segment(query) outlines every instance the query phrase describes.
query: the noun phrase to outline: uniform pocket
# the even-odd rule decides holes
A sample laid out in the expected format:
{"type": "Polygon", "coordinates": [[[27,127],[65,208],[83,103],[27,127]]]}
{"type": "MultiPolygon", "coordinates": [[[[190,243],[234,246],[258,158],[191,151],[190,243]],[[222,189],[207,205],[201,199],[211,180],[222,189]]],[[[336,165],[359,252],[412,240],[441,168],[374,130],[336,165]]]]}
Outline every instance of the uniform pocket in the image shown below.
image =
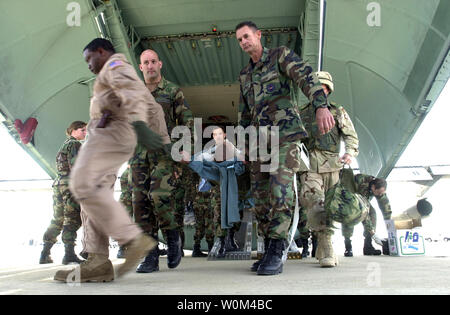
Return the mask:
{"type": "Polygon", "coordinates": [[[291,169],[294,172],[298,172],[300,169],[301,154],[300,141],[296,141],[286,144],[281,144],[280,147],[280,165],[282,165],[287,168],[291,169]]]}
{"type": "Polygon", "coordinates": [[[281,94],[281,85],[280,78],[278,72],[273,71],[266,74],[261,77],[261,83],[262,89],[265,95],[269,96],[273,95],[277,95],[281,94]]]}

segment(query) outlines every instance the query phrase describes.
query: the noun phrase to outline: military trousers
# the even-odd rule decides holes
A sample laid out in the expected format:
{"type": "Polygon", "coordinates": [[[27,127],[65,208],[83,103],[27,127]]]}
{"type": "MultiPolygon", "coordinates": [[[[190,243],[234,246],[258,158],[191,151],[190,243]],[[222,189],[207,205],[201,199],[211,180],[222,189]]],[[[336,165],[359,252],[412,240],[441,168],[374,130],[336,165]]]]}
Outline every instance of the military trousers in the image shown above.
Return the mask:
{"type": "Polygon", "coordinates": [[[184,199],[184,190],[182,195],[177,193],[180,187],[181,178],[180,177],[182,173],[181,168],[163,152],[157,152],[152,154],[152,159],[154,166],[150,175],[150,195],[154,205],[154,212],[159,224],[159,228],[164,231],[169,230],[179,229],[180,222],[177,222],[176,217],[176,212],[179,207],[179,203],[184,199]]]}
{"type": "Polygon", "coordinates": [[[68,183],[64,181],[58,180],[53,184],[53,218],[43,237],[43,242],[55,244],[58,236],[62,230],[62,240],[65,245],[75,245],[77,234],[77,232],[81,225],[80,206],[75,200],[69,189],[68,183]]]}
{"type": "Polygon", "coordinates": [[[121,194],[120,195],[119,201],[123,204],[126,209],[128,214],[132,217],[133,217],[132,196],[131,175],[130,169],[128,167],[122,174],[120,177],[121,194]]]}
{"type": "Polygon", "coordinates": [[[300,176],[300,202],[302,207],[306,208],[307,220],[307,226],[312,232],[325,231],[332,234],[332,221],[327,216],[324,206],[325,198],[325,193],[339,181],[339,171],[320,173],[310,172],[302,172],[300,176]]]}
{"type": "Polygon", "coordinates": [[[185,209],[186,203],[185,205],[186,189],[190,189],[184,185],[183,177],[186,175],[184,168],[179,168],[182,165],[180,164],[175,166],[178,168],[176,169],[177,176],[181,175],[181,178],[178,178],[176,188],[174,193],[175,203],[175,208],[174,219],[176,223],[178,232],[179,231],[182,242],[183,248],[185,243],[184,222],[185,209]]]}
{"type": "Polygon", "coordinates": [[[115,120],[109,122],[105,128],[95,128],[99,121],[94,119],[89,122],[87,127],[89,136],[81,148],[71,172],[69,187],[75,197],[81,206],[81,216],[84,230],[83,243],[85,252],[107,255],[109,254],[109,237],[113,238],[122,246],[136,238],[142,231],[132,220],[122,204],[115,200],[113,191],[119,168],[130,159],[133,154],[136,144],[136,135],[131,125],[127,121],[115,120]]]}
{"type": "Polygon", "coordinates": [[[213,211],[212,207],[211,192],[197,192],[194,202],[195,228],[194,239],[194,243],[200,243],[203,237],[205,237],[206,242],[210,242],[214,241],[214,218],[213,211]]]}
{"type": "Polygon", "coordinates": [[[129,161],[131,176],[131,203],[133,216],[134,220],[145,233],[153,236],[157,235],[159,229],[157,219],[154,212],[154,204],[150,197],[150,174],[154,166],[154,164],[150,157],[153,153],[149,153],[146,149],[139,145],[138,145],[133,156],[129,161]]]}
{"type": "Polygon", "coordinates": [[[297,229],[299,233],[299,238],[302,239],[308,239],[311,235],[309,228],[307,226],[307,217],[306,210],[302,207],[300,207],[299,212],[299,219],[297,227],[297,229]]]}
{"type": "Polygon", "coordinates": [[[254,213],[258,223],[258,233],[261,237],[277,239],[286,239],[288,235],[295,203],[294,180],[295,173],[299,171],[300,165],[300,141],[289,142],[287,141],[280,144],[278,155],[278,166],[275,171],[269,172],[262,171],[261,166],[268,163],[260,160],[250,163],[250,171],[251,189],[255,202],[254,213]]]}

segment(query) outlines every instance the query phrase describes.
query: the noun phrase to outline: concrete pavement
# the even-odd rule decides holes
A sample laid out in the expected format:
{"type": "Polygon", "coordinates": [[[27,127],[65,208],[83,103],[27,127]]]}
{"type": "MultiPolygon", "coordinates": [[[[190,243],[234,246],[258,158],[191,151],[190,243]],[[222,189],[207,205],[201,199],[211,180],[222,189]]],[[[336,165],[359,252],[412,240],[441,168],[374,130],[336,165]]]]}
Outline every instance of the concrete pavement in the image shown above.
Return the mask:
{"type": "MultiPolygon", "coordinates": [[[[132,272],[125,276],[110,283],[87,283],[70,285],[54,281],[53,276],[58,269],[74,267],[56,264],[44,265],[34,265],[18,268],[0,268],[0,295],[17,294],[22,295],[35,294],[46,295],[61,294],[65,295],[92,294],[106,295],[113,294],[177,295],[242,295],[345,294],[450,294],[450,257],[436,256],[404,257],[374,256],[357,256],[350,258],[339,256],[340,264],[337,268],[326,269],[320,268],[316,260],[312,258],[300,260],[287,260],[282,275],[274,276],[258,276],[249,269],[254,260],[228,261],[208,261],[204,258],[192,258],[189,252],[176,269],[168,269],[165,257],[160,258],[160,271],[152,274],[139,274],[132,272]]],[[[123,260],[117,259],[112,262],[117,265],[123,260]]]]}

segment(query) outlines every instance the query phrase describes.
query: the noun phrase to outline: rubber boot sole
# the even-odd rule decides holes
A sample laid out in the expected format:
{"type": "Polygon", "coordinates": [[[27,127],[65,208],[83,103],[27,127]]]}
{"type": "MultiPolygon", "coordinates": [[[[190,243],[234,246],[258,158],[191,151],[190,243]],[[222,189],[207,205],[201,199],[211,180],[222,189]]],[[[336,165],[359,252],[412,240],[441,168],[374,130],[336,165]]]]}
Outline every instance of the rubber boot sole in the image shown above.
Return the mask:
{"type": "Polygon", "coordinates": [[[363,251],[363,255],[368,256],[379,256],[381,255],[381,251],[377,250],[373,251],[363,251]]]}
{"type": "Polygon", "coordinates": [[[257,261],[252,265],[252,266],[250,270],[253,272],[257,272],[260,265],[261,265],[262,259],[257,261]]]}
{"type": "Polygon", "coordinates": [[[155,268],[151,269],[153,270],[148,270],[138,269],[137,268],[136,273],[151,273],[159,271],[159,267],[155,268]]]}
{"type": "Polygon", "coordinates": [[[80,272],[80,267],[70,270],[61,270],[57,271],[54,277],[54,280],[63,282],[68,283],[75,283],[98,282],[110,282],[114,280],[114,269],[111,263],[109,270],[107,274],[95,275],[83,278],[80,276],[81,270],[80,272]],[[78,268],[78,273],[77,271],[78,268]]]}
{"type": "Polygon", "coordinates": [[[320,267],[323,268],[332,268],[338,266],[338,262],[337,257],[328,257],[324,258],[323,257],[320,261],[319,259],[320,267]]]}
{"type": "Polygon", "coordinates": [[[56,275],[55,274],[54,280],[59,281],[66,283],[78,283],[97,282],[101,282],[105,283],[106,282],[111,282],[114,280],[114,276],[110,275],[100,276],[92,277],[88,279],[76,279],[73,281],[67,281],[67,276],[65,277],[59,277],[56,275]]]}
{"type": "Polygon", "coordinates": [[[198,258],[203,258],[208,256],[208,255],[203,253],[199,254],[198,253],[194,254],[194,252],[191,257],[198,258]]]}
{"type": "Polygon", "coordinates": [[[275,270],[262,270],[258,269],[257,271],[257,275],[276,275],[282,273],[283,269],[283,264],[281,267],[275,270]]]}

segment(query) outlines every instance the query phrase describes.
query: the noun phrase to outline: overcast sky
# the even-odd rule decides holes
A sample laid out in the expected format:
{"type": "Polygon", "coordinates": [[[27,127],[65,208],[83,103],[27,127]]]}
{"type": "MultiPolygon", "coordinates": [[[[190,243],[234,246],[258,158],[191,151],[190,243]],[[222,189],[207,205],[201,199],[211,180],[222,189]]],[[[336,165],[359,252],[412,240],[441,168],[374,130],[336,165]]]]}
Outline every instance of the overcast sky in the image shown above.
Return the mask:
{"type": "Polygon", "coordinates": [[[0,140],[2,153],[0,155],[0,180],[27,179],[50,179],[49,175],[21,148],[9,134],[5,127],[1,123],[0,128],[0,140]]]}
{"type": "Polygon", "coordinates": [[[440,96],[433,106],[430,112],[426,117],[424,121],[419,128],[414,137],[398,161],[397,166],[409,166],[450,164],[450,149],[448,136],[450,121],[450,83],[448,81],[440,96]]]}

